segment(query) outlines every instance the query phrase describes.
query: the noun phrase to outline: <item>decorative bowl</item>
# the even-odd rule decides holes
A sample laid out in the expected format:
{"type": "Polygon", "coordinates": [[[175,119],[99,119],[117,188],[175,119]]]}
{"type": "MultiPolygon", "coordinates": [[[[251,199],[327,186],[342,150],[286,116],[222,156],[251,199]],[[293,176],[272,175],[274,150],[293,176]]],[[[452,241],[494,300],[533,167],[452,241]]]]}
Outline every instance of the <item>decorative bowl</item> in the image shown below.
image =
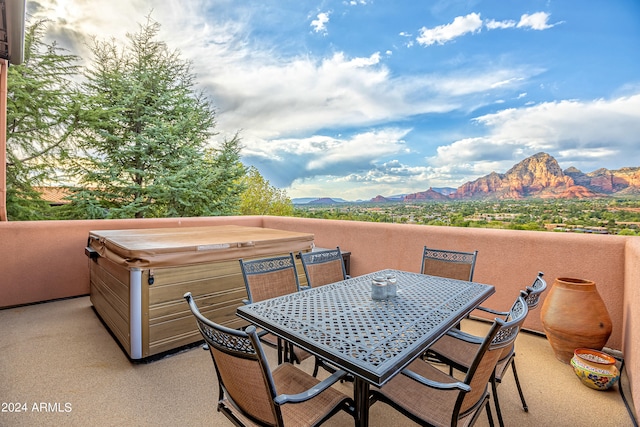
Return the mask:
{"type": "Polygon", "coordinates": [[[574,350],[574,356],[570,361],[575,373],[584,385],[596,390],[607,390],[619,380],[619,371],[616,365],[616,359],[606,353],[593,349],[579,348],[574,350]]]}

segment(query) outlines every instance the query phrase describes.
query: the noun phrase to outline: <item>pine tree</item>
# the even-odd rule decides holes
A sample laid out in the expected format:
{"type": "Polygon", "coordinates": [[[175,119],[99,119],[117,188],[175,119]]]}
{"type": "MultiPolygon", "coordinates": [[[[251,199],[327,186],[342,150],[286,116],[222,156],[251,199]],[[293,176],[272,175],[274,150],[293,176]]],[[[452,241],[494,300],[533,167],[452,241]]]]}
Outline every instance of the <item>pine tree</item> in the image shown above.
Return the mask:
{"type": "Polygon", "coordinates": [[[32,220],[46,218],[48,204],[41,199],[36,187],[40,185],[49,185],[57,181],[61,165],[73,148],[73,139],[80,122],[82,97],[74,81],[80,70],[77,57],[67,53],[55,43],[45,44],[46,21],[38,21],[27,26],[25,34],[25,55],[23,64],[10,66],[8,72],[7,115],[7,214],[10,220],[32,220]]]}
{"type": "Polygon", "coordinates": [[[87,105],[88,123],[82,145],[84,156],[75,162],[75,170],[81,182],[73,197],[75,208],[83,211],[84,218],[110,218],[214,215],[234,213],[239,192],[238,182],[245,170],[239,162],[239,137],[223,142],[220,149],[206,149],[214,134],[215,120],[214,109],[202,92],[197,90],[190,63],[180,58],[179,52],[170,50],[164,42],[157,40],[160,25],[148,17],[137,33],[127,35],[128,44],[121,49],[113,42],[94,41],[92,48],[93,62],[87,70],[84,88],[89,100],[87,105]]]}

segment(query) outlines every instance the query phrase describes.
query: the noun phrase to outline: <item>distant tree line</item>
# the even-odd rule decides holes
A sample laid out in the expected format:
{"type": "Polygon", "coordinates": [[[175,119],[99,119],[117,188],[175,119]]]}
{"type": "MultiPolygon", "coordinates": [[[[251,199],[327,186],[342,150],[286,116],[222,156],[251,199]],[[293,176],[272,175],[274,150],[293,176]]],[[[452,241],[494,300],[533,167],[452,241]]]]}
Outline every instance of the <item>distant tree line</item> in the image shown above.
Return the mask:
{"type": "Polygon", "coordinates": [[[640,197],[630,197],[626,199],[614,198],[541,200],[534,199],[524,200],[449,201],[445,202],[436,201],[412,203],[347,203],[327,205],[296,205],[294,215],[299,217],[410,224],[482,228],[588,233],[601,233],[623,235],[640,235],[640,197]]]}

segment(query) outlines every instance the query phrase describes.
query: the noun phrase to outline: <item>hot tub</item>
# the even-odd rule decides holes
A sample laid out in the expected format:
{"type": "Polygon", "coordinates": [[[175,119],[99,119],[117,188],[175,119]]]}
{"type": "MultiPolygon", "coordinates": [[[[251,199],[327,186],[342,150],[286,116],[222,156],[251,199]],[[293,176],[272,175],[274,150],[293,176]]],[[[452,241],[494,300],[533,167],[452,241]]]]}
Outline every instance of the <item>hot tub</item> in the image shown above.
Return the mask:
{"type": "MultiPolygon", "coordinates": [[[[247,296],[238,258],[253,259],[312,250],[314,235],[310,234],[256,227],[227,225],[222,226],[90,231],[86,253],[90,260],[90,298],[95,310],[131,359],[142,359],[196,342],[202,339],[183,296],[188,290],[192,293],[204,315],[215,322],[233,328],[245,327],[245,322],[236,316],[236,309],[247,296]]],[[[307,284],[302,267],[297,265],[301,285],[307,284]]]]}

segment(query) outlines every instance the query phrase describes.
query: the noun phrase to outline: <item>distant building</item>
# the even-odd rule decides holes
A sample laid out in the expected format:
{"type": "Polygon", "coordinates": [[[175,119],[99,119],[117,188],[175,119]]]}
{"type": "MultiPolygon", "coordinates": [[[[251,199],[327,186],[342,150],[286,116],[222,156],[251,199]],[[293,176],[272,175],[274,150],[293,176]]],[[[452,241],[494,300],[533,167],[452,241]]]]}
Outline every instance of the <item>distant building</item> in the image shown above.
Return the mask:
{"type": "Polygon", "coordinates": [[[41,198],[49,203],[50,206],[59,206],[70,203],[70,201],[64,198],[71,194],[67,189],[62,187],[45,186],[43,187],[35,187],[34,189],[40,193],[41,193],[41,198]]]}

